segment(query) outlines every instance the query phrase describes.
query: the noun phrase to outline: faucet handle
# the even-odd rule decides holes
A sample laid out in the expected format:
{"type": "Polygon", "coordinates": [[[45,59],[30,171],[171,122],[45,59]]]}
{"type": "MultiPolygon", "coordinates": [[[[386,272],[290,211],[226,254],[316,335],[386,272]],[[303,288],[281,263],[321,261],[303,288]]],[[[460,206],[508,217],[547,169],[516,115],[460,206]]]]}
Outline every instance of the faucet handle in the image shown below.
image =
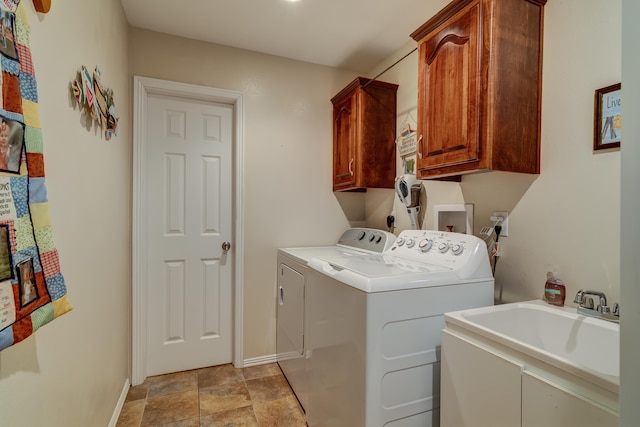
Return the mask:
{"type": "Polygon", "coordinates": [[[615,316],[619,316],[620,314],[620,307],[618,303],[614,303],[613,308],[613,315],[615,316]]]}
{"type": "Polygon", "coordinates": [[[619,310],[619,305],[620,304],[616,303],[613,306],[613,310],[612,312],[611,307],[606,306],[602,306],[601,315],[601,317],[605,320],[607,320],[615,322],[619,322],[620,317],[619,316],[620,308],[619,310]]]}
{"type": "Polygon", "coordinates": [[[611,313],[611,307],[607,306],[601,306],[600,309],[601,313],[605,315],[610,315],[611,313]]]}

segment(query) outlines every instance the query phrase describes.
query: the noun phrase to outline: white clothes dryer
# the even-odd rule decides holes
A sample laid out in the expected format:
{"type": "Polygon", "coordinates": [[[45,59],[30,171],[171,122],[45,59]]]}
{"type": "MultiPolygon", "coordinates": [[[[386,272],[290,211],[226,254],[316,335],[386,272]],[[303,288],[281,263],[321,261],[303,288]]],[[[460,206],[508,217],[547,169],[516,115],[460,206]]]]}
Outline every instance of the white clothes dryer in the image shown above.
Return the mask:
{"type": "Polygon", "coordinates": [[[306,411],[308,386],[307,376],[306,347],[307,336],[306,325],[308,325],[307,310],[308,301],[305,297],[308,269],[307,262],[314,257],[324,258],[341,257],[346,258],[357,255],[381,253],[390,248],[395,241],[395,235],[384,231],[367,228],[352,228],[345,231],[334,246],[286,248],[278,249],[277,268],[278,266],[277,294],[276,357],[279,365],[302,406],[306,411]]]}
{"type": "Polygon", "coordinates": [[[494,283],[485,243],[476,236],[436,231],[408,230],[402,232],[391,247],[380,254],[316,257],[307,262],[311,270],[307,274],[308,341],[306,345],[308,386],[306,410],[307,423],[311,427],[330,426],[334,427],[439,426],[440,345],[445,312],[468,308],[493,305],[494,283]]]}

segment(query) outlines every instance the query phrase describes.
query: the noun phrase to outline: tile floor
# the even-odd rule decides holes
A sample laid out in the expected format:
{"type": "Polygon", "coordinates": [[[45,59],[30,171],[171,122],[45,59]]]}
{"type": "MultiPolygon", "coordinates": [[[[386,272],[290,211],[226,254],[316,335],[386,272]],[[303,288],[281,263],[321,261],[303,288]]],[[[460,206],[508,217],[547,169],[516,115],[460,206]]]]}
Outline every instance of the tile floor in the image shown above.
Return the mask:
{"type": "Polygon", "coordinates": [[[175,427],[216,427],[220,426],[271,427],[301,427],[306,426],[304,415],[298,402],[277,364],[276,363],[239,369],[235,369],[231,364],[146,378],[143,384],[130,388],[116,427],[137,427],[152,426],[175,427]]]}

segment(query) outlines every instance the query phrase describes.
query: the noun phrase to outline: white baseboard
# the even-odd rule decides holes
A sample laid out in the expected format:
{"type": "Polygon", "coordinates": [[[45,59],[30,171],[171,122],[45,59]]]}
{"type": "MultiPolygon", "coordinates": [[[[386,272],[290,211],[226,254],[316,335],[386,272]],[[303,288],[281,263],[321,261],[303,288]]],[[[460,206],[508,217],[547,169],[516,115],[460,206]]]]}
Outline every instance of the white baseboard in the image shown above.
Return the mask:
{"type": "Polygon", "coordinates": [[[244,359],[243,363],[243,367],[247,367],[260,365],[265,364],[274,363],[277,361],[276,356],[275,354],[272,355],[262,356],[254,358],[246,359],[244,359]]]}
{"type": "Polygon", "coordinates": [[[128,377],[125,381],[121,394],[113,413],[110,421],[108,425],[110,427],[115,427],[126,399],[130,386],[128,377]]]}

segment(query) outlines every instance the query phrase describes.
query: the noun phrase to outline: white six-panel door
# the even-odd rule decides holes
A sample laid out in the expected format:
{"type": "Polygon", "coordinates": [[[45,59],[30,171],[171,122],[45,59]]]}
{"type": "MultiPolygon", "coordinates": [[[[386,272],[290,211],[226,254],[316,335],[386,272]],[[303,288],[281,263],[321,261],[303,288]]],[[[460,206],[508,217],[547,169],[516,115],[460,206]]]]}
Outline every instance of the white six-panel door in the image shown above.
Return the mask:
{"type": "Polygon", "coordinates": [[[149,93],[147,108],[147,142],[146,165],[147,208],[146,234],[147,238],[146,286],[147,308],[147,358],[146,375],[154,375],[232,362],[232,283],[233,265],[232,218],[233,106],[149,93]],[[225,243],[231,243],[231,249],[224,250],[225,243]]]}

